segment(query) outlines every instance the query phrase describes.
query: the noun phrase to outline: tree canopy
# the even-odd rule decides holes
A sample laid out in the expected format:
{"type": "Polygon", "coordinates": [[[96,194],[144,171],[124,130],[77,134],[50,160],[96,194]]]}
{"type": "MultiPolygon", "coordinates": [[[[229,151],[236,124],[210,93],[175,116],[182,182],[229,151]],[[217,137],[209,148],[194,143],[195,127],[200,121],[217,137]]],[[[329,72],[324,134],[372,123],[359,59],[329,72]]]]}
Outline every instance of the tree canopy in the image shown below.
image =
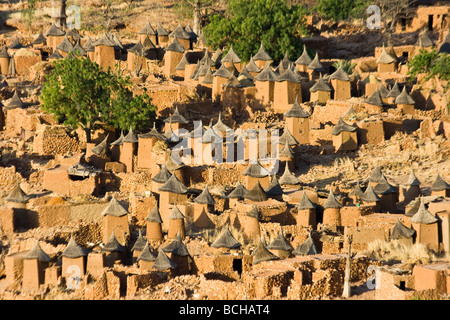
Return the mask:
{"type": "Polygon", "coordinates": [[[344,20],[350,18],[361,17],[368,5],[369,0],[319,0],[317,4],[313,9],[328,19],[334,19],[335,21],[344,20]]]}
{"type": "Polygon", "coordinates": [[[295,5],[290,5],[286,0],[229,0],[225,16],[219,15],[215,15],[211,17],[211,21],[203,30],[207,42],[215,49],[226,44],[228,49],[232,46],[235,51],[243,61],[249,61],[251,55],[255,55],[262,43],[266,52],[276,61],[280,61],[287,51],[291,59],[299,57],[302,52],[304,46],[300,36],[307,34],[304,19],[306,10],[303,6],[295,5]]]}
{"type": "Polygon", "coordinates": [[[47,112],[53,114],[58,121],[75,129],[80,126],[88,131],[95,128],[97,124],[104,123],[123,130],[139,127],[148,127],[154,122],[156,107],[151,104],[151,99],[145,91],[142,95],[133,96],[132,85],[128,78],[121,75],[116,71],[103,71],[99,65],[84,57],[77,56],[58,60],[54,62],[54,69],[46,77],[46,81],[43,86],[40,98],[42,102],[42,109],[47,112]]]}
{"type": "Polygon", "coordinates": [[[419,74],[424,74],[424,80],[427,81],[432,78],[436,78],[440,80],[446,81],[450,81],[450,55],[446,53],[439,53],[435,48],[429,51],[422,49],[420,49],[418,54],[417,54],[408,61],[408,75],[415,79],[416,79],[419,74]]]}

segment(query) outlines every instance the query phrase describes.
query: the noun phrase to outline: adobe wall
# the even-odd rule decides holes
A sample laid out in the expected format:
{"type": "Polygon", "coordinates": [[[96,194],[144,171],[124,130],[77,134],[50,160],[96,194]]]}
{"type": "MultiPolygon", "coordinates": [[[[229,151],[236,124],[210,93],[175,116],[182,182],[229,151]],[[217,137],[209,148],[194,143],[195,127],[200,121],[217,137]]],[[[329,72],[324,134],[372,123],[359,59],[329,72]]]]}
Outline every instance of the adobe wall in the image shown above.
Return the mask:
{"type": "Polygon", "coordinates": [[[36,131],[36,136],[34,140],[33,147],[33,151],[41,155],[72,154],[80,153],[81,149],[80,145],[76,137],[70,136],[67,131],[63,126],[51,126],[43,125],[40,130],[36,131]]]}
{"type": "Polygon", "coordinates": [[[101,214],[110,202],[105,202],[103,203],[91,203],[73,204],[69,207],[68,214],[68,220],[72,221],[97,222],[97,223],[102,222],[103,217],[101,214]]]}

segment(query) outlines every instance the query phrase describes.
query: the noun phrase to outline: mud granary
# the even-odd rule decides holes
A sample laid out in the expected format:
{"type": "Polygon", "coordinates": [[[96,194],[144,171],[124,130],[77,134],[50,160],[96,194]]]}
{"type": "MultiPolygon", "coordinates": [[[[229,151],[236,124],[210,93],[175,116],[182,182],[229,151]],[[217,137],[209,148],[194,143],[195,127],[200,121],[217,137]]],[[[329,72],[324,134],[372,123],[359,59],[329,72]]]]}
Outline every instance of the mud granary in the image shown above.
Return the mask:
{"type": "Polygon", "coordinates": [[[300,57],[286,55],[282,61],[273,61],[262,44],[249,61],[243,61],[233,48],[209,49],[202,34],[196,35],[188,24],[177,22],[170,26],[149,20],[129,37],[122,38],[115,31],[97,34],[68,29],[55,18],[42,33],[27,37],[20,33],[4,39],[0,54],[2,129],[0,232],[3,265],[0,297],[13,298],[19,294],[28,298],[67,288],[72,296],[84,299],[156,298],[179,299],[299,299],[336,298],[342,296],[348,246],[354,254],[351,259],[351,283],[355,287],[368,280],[368,266],[376,266],[377,283],[372,299],[437,298],[450,293],[450,267],[443,257],[450,252],[450,136],[449,93],[444,82],[412,84],[407,74],[407,61],[423,47],[449,48],[448,6],[413,8],[398,22],[397,35],[407,32],[415,37],[409,44],[379,41],[370,56],[352,57],[355,67],[349,74],[332,54],[336,44],[322,36],[304,38],[305,47],[300,57]],[[152,127],[121,132],[105,125],[92,130],[90,142],[82,129],[71,130],[40,109],[39,91],[46,68],[55,60],[68,58],[75,50],[104,68],[119,66],[133,81],[136,95],[145,87],[159,111],[152,127]],[[429,253],[427,261],[386,265],[375,244],[404,248],[408,253],[419,247],[429,253]]]}

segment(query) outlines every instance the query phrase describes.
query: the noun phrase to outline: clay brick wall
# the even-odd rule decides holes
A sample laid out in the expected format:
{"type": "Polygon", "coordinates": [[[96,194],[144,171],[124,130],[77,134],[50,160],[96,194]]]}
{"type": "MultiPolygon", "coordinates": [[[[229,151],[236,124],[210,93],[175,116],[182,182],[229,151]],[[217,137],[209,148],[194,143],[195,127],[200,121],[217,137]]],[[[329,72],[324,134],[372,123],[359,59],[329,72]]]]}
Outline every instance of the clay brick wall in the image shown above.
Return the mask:
{"type": "Polygon", "coordinates": [[[13,208],[1,207],[0,208],[0,232],[2,232],[7,235],[13,233],[14,231],[14,212],[13,208]]]}
{"type": "Polygon", "coordinates": [[[48,126],[44,125],[37,133],[36,131],[37,136],[35,138],[33,146],[33,150],[37,153],[41,155],[72,154],[80,153],[81,149],[76,137],[71,137],[63,126],[48,126]]]}

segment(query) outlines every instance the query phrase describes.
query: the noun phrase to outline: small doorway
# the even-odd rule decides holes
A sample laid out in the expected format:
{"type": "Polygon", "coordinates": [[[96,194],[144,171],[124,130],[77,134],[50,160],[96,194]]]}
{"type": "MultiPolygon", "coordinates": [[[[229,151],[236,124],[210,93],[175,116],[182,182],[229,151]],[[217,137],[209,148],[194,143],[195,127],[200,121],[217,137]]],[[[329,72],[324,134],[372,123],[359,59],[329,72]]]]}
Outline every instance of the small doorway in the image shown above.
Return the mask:
{"type": "Polygon", "coordinates": [[[242,272],[242,259],[233,259],[233,263],[232,268],[233,266],[233,271],[237,271],[239,275],[239,277],[241,276],[242,272]]]}
{"type": "Polygon", "coordinates": [[[432,31],[433,29],[433,15],[429,15],[428,18],[428,30],[432,31]]]}

